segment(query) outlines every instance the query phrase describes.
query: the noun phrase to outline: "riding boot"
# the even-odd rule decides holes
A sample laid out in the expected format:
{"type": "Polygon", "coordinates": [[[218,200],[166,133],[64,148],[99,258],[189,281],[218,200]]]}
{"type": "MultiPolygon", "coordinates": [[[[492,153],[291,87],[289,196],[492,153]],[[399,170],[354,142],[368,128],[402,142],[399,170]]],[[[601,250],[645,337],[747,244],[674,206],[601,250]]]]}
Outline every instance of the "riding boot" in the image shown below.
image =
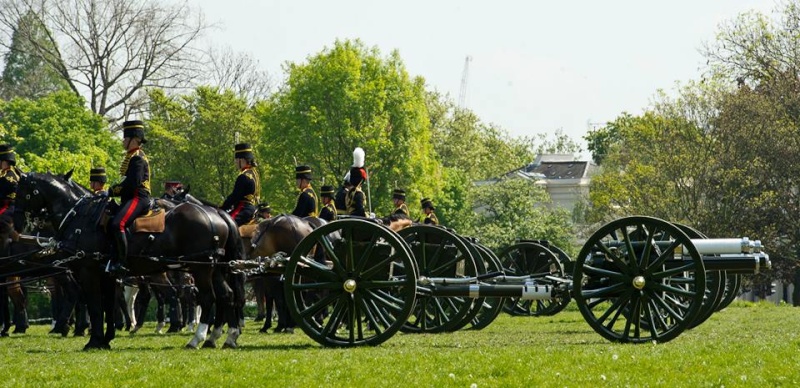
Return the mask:
{"type": "Polygon", "coordinates": [[[112,250],[112,259],[109,268],[109,272],[120,277],[122,277],[126,275],[128,271],[127,266],[127,262],[128,246],[125,232],[116,232],[114,235],[114,241],[116,249],[112,250]]]}

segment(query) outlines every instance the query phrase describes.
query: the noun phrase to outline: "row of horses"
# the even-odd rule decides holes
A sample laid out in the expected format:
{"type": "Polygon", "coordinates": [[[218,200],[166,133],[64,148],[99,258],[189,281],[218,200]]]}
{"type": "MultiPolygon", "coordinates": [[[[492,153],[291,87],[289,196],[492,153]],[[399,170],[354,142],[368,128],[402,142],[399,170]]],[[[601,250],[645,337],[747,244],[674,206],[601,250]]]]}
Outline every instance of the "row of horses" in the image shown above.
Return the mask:
{"type": "MultiPolygon", "coordinates": [[[[213,206],[196,202],[174,202],[158,199],[158,206],[166,210],[164,231],[159,233],[132,233],[129,239],[129,274],[135,276],[157,276],[171,270],[179,270],[191,274],[197,291],[197,303],[200,307],[201,315],[194,334],[186,346],[190,348],[213,347],[222,336],[224,324],[229,328],[223,347],[236,347],[243,318],[245,276],[232,268],[231,263],[244,261],[249,257],[268,257],[280,252],[290,253],[301,240],[325,221],[314,218],[304,219],[288,215],[282,215],[260,223],[249,241],[241,236],[239,229],[227,213],[213,206]]],[[[77,283],[82,299],[85,303],[92,329],[85,349],[108,349],[116,334],[115,317],[117,280],[106,271],[110,249],[103,222],[109,201],[107,197],[94,195],[86,188],[71,180],[71,173],[63,175],[31,172],[21,175],[18,187],[14,223],[24,226],[23,233],[39,233],[48,224],[54,238],[43,244],[37,237],[34,244],[11,243],[8,256],[0,258],[0,277],[17,276],[32,278],[61,275],[68,271],[77,283]]],[[[0,235],[4,244],[9,240],[0,235]]]]}

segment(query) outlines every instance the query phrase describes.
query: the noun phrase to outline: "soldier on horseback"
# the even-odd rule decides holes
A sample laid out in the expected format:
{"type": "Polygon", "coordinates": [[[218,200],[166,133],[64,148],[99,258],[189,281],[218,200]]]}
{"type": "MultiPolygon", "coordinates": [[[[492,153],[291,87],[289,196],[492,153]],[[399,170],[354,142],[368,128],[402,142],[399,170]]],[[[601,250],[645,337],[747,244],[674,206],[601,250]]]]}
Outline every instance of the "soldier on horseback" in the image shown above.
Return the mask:
{"type": "Polygon", "coordinates": [[[434,225],[434,226],[439,224],[438,218],[436,216],[434,212],[435,208],[433,205],[432,200],[428,198],[423,198],[421,201],[421,205],[423,209],[425,216],[420,222],[427,224],[434,225]]]}
{"type": "Polygon", "coordinates": [[[410,212],[407,205],[405,204],[406,196],[404,189],[398,189],[393,190],[393,203],[396,209],[392,212],[392,216],[399,218],[405,218],[410,219],[410,212]]]}
{"type": "Polygon", "coordinates": [[[312,172],[310,167],[306,165],[301,165],[295,167],[296,184],[300,191],[295,208],[294,209],[291,214],[300,217],[316,217],[318,213],[316,195],[311,185],[312,176],[312,172]]]}
{"type": "Polygon", "coordinates": [[[16,196],[17,187],[19,182],[19,176],[15,168],[16,162],[15,153],[10,145],[4,144],[0,146],[0,219],[6,223],[11,224],[14,211],[14,203],[16,196]]]}
{"type": "Polygon", "coordinates": [[[256,205],[259,200],[260,186],[259,175],[255,168],[257,165],[251,146],[246,143],[235,144],[235,163],[240,172],[235,182],[232,193],[228,196],[220,208],[228,212],[238,226],[247,224],[254,219],[256,211],[256,205]]]}
{"type": "Polygon", "coordinates": [[[109,224],[109,233],[112,237],[112,250],[109,272],[119,275],[127,273],[127,263],[128,245],[126,233],[126,228],[131,225],[136,217],[148,211],[151,205],[150,180],[150,167],[149,162],[141,147],[146,141],[144,134],[144,122],[137,120],[123,122],[123,146],[126,151],[126,155],[122,162],[120,169],[121,181],[111,187],[109,195],[113,197],[120,196],[120,209],[109,224]]]}
{"type": "Polygon", "coordinates": [[[324,185],[321,189],[321,195],[323,206],[320,212],[319,218],[323,219],[326,221],[330,222],[336,219],[337,214],[337,210],[333,202],[334,190],[333,186],[329,185],[324,185]]]}
{"type": "Polygon", "coordinates": [[[364,168],[365,153],[363,149],[358,147],[353,151],[354,163],[349,172],[350,177],[349,181],[353,187],[347,194],[346,200],[347,208],[347,212],[349,215],[366,217],[365,202],[365,196],[361,188],[363,181],[367,179],[367,174],[364,168]]]}
{"type": "Polygon", "coordinates": [[[161,198],[173,201],[177,201],[181,200],[177,197],[183,192],[183,184],[179,181],[166,181],[164,187],[165,191],[161,198]]]}
{"type": "Polygon", "coordinates": [[[90,169],[90,188],[92,192],[96,195],[108,195],[107,191],[105,186],[107,182],[107,178],[106,171],[104,167],[97,167],[90,169]]]}

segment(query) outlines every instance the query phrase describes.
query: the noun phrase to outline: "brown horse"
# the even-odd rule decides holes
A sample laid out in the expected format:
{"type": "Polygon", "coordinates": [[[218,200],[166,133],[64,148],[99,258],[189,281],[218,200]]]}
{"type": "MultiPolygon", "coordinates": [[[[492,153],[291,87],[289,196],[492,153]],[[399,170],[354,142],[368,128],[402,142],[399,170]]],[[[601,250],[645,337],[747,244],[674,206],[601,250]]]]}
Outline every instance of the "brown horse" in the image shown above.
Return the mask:
{"type": "MultiPolygon", "coordinates": [[[[129,244],[129,261],[130,274],[136,276],[163,272],[168,269],[183,268],[193,274],[198,291],[198,297],[202,310],[201,323],[187,347],[195,348],[206,339],[211,317],[211,309],[215,304],[227,322],[229,330],[225,346],[235,348],[239,332],[239,317],[233,306],[233,291],[225,278],[231,270],[226,262],[244,259],[240,236],[231,217],[214,209],[186,203],[177,206],[166,214],[166,229],[160,233],[132,233],[129,244]]],[[[57,226],[58,254],[75,273],[86,299],[92,328],[91,337],[84,349],[108,348],[115,335],[113,317],[115,280],[104,270],[108,262],[109,241],[99,221],[105,210],[108,199],[92,195],[84,188],[60,176],[49,174],[28,173],[21,177],[18,190],[17,206],[30,216],[47,218],[57,226]],[[106,331],[101,330],[105,319],[106,331]]],[[[207,342],[203,346],[214,344],[207,342]]]]}

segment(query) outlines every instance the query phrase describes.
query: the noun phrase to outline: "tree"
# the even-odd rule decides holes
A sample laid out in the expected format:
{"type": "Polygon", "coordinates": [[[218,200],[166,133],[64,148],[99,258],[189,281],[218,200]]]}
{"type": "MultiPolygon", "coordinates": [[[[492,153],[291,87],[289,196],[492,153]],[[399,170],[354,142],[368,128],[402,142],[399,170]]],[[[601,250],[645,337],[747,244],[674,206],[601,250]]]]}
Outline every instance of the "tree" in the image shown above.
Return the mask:
{"type": "Polygon", "coordinates": [[[395,185],[405,188],[410,203],[429,196],[435,198],[441,191],[443,173],[434,155],[425,103],[424,80],[409,76],[397,51],[383,57],[377,48],[370,48],[357,41],[336,41],[333,46],[307,59],[306,63],[291,63],[286,66],[287,82],[264,107],[262,118],[265,131],[260,146],[261,154],[270,155],[269,178],[266,188],[280,208],[291,210],[297,194],[294,182],[293,166],[295,162],[310,165],[314,171],[316,182],[339,183],[352,164],[352,152],[358,145],[366,151],[366,166],[371,175],[369,183],[372,207],[379,214],[388,214],[392,209],[390,198],[395,185]]]}
{"type": "MultiPolygon", "coordinates": [[[[198,87],[190,94],[179,96],[168,96],[162,89],[152,89],[149,94],[151,117],[147,123],[149,131],[146,135],[148,139],[147,147],[153,173],[154,192],[165,180],[179,180],[191,186],[191,193],[199,198],[220,203],[231,192],[233,184],[238,173],[233,162],[234,146],[238,141],[256,144],[261,135],[261,130],[254,110],[244,98],[229,90],[224,91],[211,87],[198,87]]],[[[260,165],[262,184],[266,176],[263,172],[270,160],[267,154],[257,154],[256,158],[260,165]]]]}
{"type": "Polygon", "coordinates": [[[251,104],[268,99],[271,93],[272,85],[271,77],[259,65],[258,61],[246,54],[234,52],[229,48],[210,51],[207,72],[208,84],[215,85],[221,90],[232,90],[239,96],[244,98],[251,104]]]}
{"type": "Polygon", "coordinates": [[[536,154],[540,155],[545,154],[576,154],[582,152],[581,145],[564,133],[563,129],[557,129],[550,138],[547,134],[540,134],[537,136],[540,142],[536,149],[536,154]]]}
{"type": "Polygon", "coordinates": [[[144,101],[139,92],[150,87],[170,89],[181,88],[191,84],[199,72],[198,55],[192,46],[207,28],[200,13],[195,11],[186,3],[167,5],[151,0],[1,0],[0,25],[8,36],[19,19],[30,12],[35,12],[50,32],[46,45],[42,40],[26,37],[24,46],[28,55],[42,59],[55,69],[76,95],[85,95],[91,110],[113,121],[140,110],[144,101]]]}
{"type": "MultiPolygon", "coordinates": [[[[48,47],[54,44],[47,38],[50,34],[46,27],[34,12],[28,12],[19,19],[11,37],[11,43],[5,57],[5,64],[0,85],[0,98],[8,100],[17,97],[35,99],[59,90],[65,90],[69,88],[67,82],[60,77],[56,68],[64,64],[55,67],[35,54],[35,46],[48,47]]],[[[54,48],[48,49],[52,51],[58,51],[54,48]]]]}
{"type": "Polygon", "coordinates": [[[551,201],[545,190],[527,179],[503,179],[496,183],[480,186],[475,191],[473,206],[477,214],[477,220],[472,235],[479,237],[483,244],[497,251],[513,243],[517,238],[530,239],[545,239],[554,245],[571,252],[574,233],[568,212],[561,208],[550,210],[545,205],[551,201]]]}
{"type": "Polygon", "coordinates": [[[59,91],[36,100],[17,98],[10,101],[0,101],[0,141],[14,145],[19,160],[17,165],[36,171],[50,171],[62,173],[75,168],[74,178],[80,183],[89,185],[89,170],[94,166],[106,166],[111,181],[118,176],[117,168],[122,151],[120,141],[107,131],[105,120],[100,116],[86,109],[84,100],[68,91],[59,91]]]}

